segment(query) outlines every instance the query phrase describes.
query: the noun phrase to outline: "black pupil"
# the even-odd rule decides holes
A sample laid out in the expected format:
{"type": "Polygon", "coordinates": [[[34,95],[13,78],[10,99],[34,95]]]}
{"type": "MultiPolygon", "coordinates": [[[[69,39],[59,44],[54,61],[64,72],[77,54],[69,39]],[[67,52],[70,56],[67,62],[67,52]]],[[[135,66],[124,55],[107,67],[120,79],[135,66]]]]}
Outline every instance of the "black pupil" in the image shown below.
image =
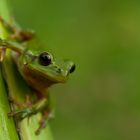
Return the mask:
{"type": "Polygon", "coordinates": [[[70,73],[74,72],[76,68],[76,67],[77,66],[73,65],[70,70],[70,73]]]}
{"type": "Polygon", "coordinates": [[[47,65],[51,64],[51,56],[46,52],[44,52],[40,54],[39,59],[40,64],[44,66],[49,66],[47,65]]]}

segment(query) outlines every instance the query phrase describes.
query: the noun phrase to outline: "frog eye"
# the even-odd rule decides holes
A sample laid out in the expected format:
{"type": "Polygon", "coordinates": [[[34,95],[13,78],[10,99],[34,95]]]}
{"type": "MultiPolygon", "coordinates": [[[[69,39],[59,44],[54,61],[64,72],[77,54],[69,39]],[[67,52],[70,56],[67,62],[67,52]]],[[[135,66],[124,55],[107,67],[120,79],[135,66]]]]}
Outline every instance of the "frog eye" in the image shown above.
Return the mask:
{"type": "Polygon", "coordinates": [[[49,66],[47,65],[51,64],[52,60],[51,55],[49,53],[45,52],[44,52],[40,54],[39,57],[39,63],[44,66],[49,66]]]}

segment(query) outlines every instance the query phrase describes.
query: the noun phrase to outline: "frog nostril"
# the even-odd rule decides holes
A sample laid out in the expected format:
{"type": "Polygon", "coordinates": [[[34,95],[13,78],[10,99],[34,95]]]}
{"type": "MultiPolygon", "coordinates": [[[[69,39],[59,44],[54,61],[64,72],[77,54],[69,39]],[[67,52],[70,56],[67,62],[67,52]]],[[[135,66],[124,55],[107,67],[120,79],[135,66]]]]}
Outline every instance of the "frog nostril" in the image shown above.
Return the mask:
{"type": "Polygon", "coordinates": [[[58,73],[61,73],[62,70],[59,68],[57,70],[58,73]]]}
{"type": "Polygon", "coordinates": [[[70,72],[71,73],[73,73],[74,72],[76,68],[75,64],[71,67],[70,72]]]}

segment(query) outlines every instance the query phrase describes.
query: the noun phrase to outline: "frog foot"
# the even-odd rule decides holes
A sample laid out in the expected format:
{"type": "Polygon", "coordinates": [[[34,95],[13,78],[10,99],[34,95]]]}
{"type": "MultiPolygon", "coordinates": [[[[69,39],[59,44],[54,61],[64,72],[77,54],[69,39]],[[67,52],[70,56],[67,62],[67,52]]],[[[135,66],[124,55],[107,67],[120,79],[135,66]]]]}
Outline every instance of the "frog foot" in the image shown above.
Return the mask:
{"type": "Polygon", "coordinates": [[[33,111],[32,105],[33,105],[31,100],[29,96],[27,94],[25,101],[25,103],[21,103],[17,101],[17,100],[12,97],[9,97],[9,101],[14,105],[16,105],[14,106],[18,108],[18,109],[13,111],[9,113],[8,114],[9,117],[14,117],[18,119],[19,120],[21,120],[27,117],[29,118],[30,116],[34,114],[34,109],[33,111]]]}
{"type": "Polygon", "coordinates": [[[39,112],[41,113],[42,117],[39,123],[39,127],[35,132],[36,135],[39,135],[42,130],[43,129],[45,128],[47,124],[50,119],[54,118],[54,110],[52,108],[48,108],[50,107],[49,104],[48,100],[45,98],[44,98],[40,100],[36,103],[31,105],[30,102],[29,97],[26,99],[28,99],[27,102],[29,106],[30,107],[25,107],[18,110],[13,111],[9,113],[8,114],[9,117],[15,117],[15,119],[19,120],[17,121],[22,121],[24,118],[28,118],[29,121],[29,118],[33,115],[37,114],[39,112]]]}
{"type": "Polygon", "coordinates": [[[21,29],[17,26],[16,25],[14,19],[13,20],[13,24],[12,25],[4,20],[0,15],[0,21],[7,30],[10,34],[11,32],[10,39],[13,39],[23,43],[24,42],[32,40],[35,36],[35,32],[31,30],[25,30],[21,29]]]}
{"type": "Polygon", "coordinates": [[[31,107],[33,104],[30,96],[26,95],[25,99],[25,103],[18,102],[17,100],[10,96],[8,98],[9,102],[13,104],[20,109],[23,108],[21,109],[31,107]]]}
{"type": "Polygon", "coordinates": [[[50,112],[46,110],[42,115],[42,117],[40,121],[39,122],[39,126],[37,130],[35,132],[36,135],[39,135],[41,132],[46,126],[49,120],[54,119],[54,113],[50,112]]]}
{"type": "Polygon", "coordinates": [[[23,108],[25,109],[21,109],[10,112],[8,114],[9,117],[14,117],[18,120],[20,121],[23,120],[23,119],[28,117],[28,118],[34,114],[34,112],[32,108],[23,108]]]}
{"type": "Polygon", "coordinates": [[[34,31],[29,30],[31,31],[27,30],[29,31],[19,30],[15,30],[15,33],[10,36],[11,39],[14,39],[20,42],[26,42],[32,40],[35,36],[35,35],[34,31]]]}

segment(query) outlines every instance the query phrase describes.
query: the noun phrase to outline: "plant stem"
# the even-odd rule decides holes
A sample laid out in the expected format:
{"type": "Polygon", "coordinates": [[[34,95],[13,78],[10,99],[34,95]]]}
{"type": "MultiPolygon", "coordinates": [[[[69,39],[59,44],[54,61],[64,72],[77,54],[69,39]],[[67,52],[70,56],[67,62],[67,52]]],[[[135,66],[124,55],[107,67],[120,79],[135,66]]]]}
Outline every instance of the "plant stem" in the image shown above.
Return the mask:
{"type": "Polygon", "coordinates": [[[10,17],[9,6],[8,8],[7,0],[1,0],[0,3],[0,16],[1,16],[5,19],[3,20],[9,21],[10,17]]]}
{"type": "MultiPolygon", "coordinates": [[[[15,98],[22,103],[25,99],[25,96],[29,94],[31,92],[26,83],[22,78],[17,69],[14,63],[11,58],[10,51],[9,49],[6,53],[6,57],[4,60],[3,64],[2,64],[4,72],[6,78],[6,82],[8,86],[8,89],[9,93],[5,93],[7,92],[4,86],[4,80],[2,79],[1,70],[0,68],[0,140],[17,140],[18,138],[18,134],[14,125],[12,117],[11,119],[8,119],[7,114],[10,110],[9,108],[7,96],[8,94],[13,97],[17,97],[15,98]],[[3,132],[2,130],[3,128],[3,132]]],[[[40,115],[37,115],[30,118],[30,122],[28,125],[28,120],[26,119],[19,123],[20,129],[20,139],[25,140],[52,140],[52,136],[48,124],[47,126],[41,133],[39,136],[36,136],[34,132],[38,127],[38,122],[40,118],[40,115]]],[[[7,5],[7,1],[5,0],[0,0],[0,16],[7,21],[10,21],[10,14],[9,9],[7,5]]],[[[6,38],[8,33],[7,34],[5,30],[3,27],[0,22],[0,38],[6,38]]]]}
{"type": "MultiPolygon", "coordinates": [[[[19,140],[18,133],[17,135],[16,128],[14,122],[12,118],[10,119],[8,118],[7,113],[10,112],[10,107],[8,101],[7,94],[8,96],[7,92],[3,78],[2,71],[2,66],[0,63],[0,140],[19,140]]],[[[2,16],[7,22],[8,20],[10,16],[9,17],[9,12],[7,8],[7,1],[5,0],[0,0],[0,16],[2,16]]],[[[0,36],[2,39],[6,35],[3,29],[1,23],[0,25],[0,36]]]]}

